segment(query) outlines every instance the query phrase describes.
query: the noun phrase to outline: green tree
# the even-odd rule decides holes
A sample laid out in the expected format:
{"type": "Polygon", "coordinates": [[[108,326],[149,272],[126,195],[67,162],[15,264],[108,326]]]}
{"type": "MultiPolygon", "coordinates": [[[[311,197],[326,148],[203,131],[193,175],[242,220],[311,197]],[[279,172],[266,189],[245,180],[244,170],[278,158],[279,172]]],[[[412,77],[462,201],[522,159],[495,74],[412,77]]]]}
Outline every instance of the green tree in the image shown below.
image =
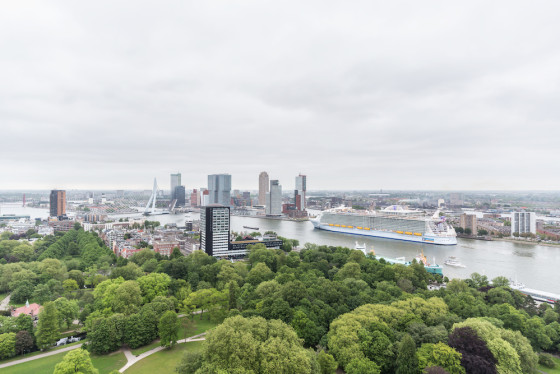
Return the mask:
{"type": "Polygon", "coordinates": [[[17,246],[12,249],[11,254],[11,255],[17,259],[17,261],[21,261],[23,262],[30,261],[34,254],[34,252],[33,247],[25,243],[17,246]]]}
{"type": "Polygon", "coordinates": [[[11,294],[11,301],[18,303],[23,303],[31,297],[34,291],[34,285],[29,281],[26,280],[18,282],[18,285],[11,294]]]}
{"type": "Polygon", "coordinates": [[[192,374],[196,373],[198,369],[202,366],[202,353],[198,351],[187,350],[183,355],[181,361],[177,367],[175,371],[179,374],[192,374]]]}
{"type": "Polygon", "coordinates": [[[59,337],[59,326],[58,313],[54,302],[46,302],[43,306],[39,314],[36,335],[37,344],[39,348],[44,349],[49,347],[56,342],[59,337]]]}
{"type": "Polygon", "coordinates": [[[17,331],[26,331],[31,334],[33,334],[33,321],[30,315],[25,314],[21,313],[15,320],[17,331]]]}
{"type": "Polygon", "coordinates": [[[48,285],[44,284],[38,284],[35,288],[32,295],[32,298],[41,304],[44,304],[52,300],[52,294],[50,289],[48,285]]]}
{"type": "Polygon", "coordinates": [[[255,244],[257,245],[248,246],[249,252],[249,263],[254,267],[258,263],[263,263],[270,269],[274,269],[276,264],[276,255],[274,250],[268,249],[262,244],[255,244]]]}
{"type": "Polygon", "coordinates": [[[173,311],[168,311],[163,314],[160,320],[158,326],[159,335],[160,339],[160,345],[166,347],[173,347],[176,343],[178,339],[178,334],[180,326],[179,320],[176,313],[173,311]]]}
{"type": "Polygon", "coordinates": [[[294,314],[291,322],[291,326],[293,327],[296,332],[304,341],[305,346],[312,347],[318,344],[322,336],[326,332],[322,326],[317,326],[317,324],[308,317],[305,312],[301,310],[297,310],[294,314]]]}
{"type": "Polygon", "coordinates": [[[65,327],[70,328],[72,325],[74,320],[77,319],[79,310],[78,303],[74,300],[69,300],[63,297],[62,297],[55,300],[54,303],[57,310],[58,318],[60,327],[65,327]]]}
{"type": "Polygon", "coordinates": [[[144,303],[148,303],[152,301],[156,296],[166,296],[169,290],[169,287],[171,283],[171,278],[167,274],[161,273],[152,273],[145,276],[140,277],[136,280],[140,287],[142,294],[144,303]]]}
{"type": "Polygon", "coordinates": [[[361,279],[361,269],[359,264],[354,262],[348,262],[337,272],[335,276],[335,280],[341,281],[348,278],[361,279]]]}
{"type": "Polygon", "coordinates": [[[347,374],[377,374],[381,373],[379,366],[374,362],[366,358],[357,358],[350,361],[350,363],[346,366],[345,370],[347,374]]]}
{"type": "Polygon", "coordinates": [[[461,365],[461,359],[462,355],[454,349],[443,343],[432,344],[430,343],[425,343],[417,351],[418,360],[419,364],[419,368],[424,369],[428,367],[438,366],[443,368],[451,374],[465,374],[465,370],[461,365]]]}
{"type": "Polygon", "coordinates": [[[488,286],[489,285],[489,281],[487,276],[486,275],[482,275],[476,272],[471,274],[471,278],[470,278],[473,284],[473,287],[477,289],[488,286]]]}
{"type": "Polygon", "coordinates": [[[71,374],[75,373],[84,374],[97,374],[100,372],[96,369],[95,369],[92,362],[88,351],[81,349],[74,349],[65,355],[62,361],[55,366],[54,374],[71,374]]]}
{"type": "Polygon", "coordinates": [[[419,365],[418,358],[416,354],[416,347],[414,341],[410,336],[411,335],[406,334],[401,341],[398,352],[396,363],[397,368],[395,372],[397,374],[418,374],[419,370],[419,365]]]}
{"type": "Polygon", "coordinates": [[[119,285],[114,292],[115,292],[115,297],[112,299],[111,304],[112,309],[117,313],[122,313],[126,315],[129,315],[138,311],[142,303],[142,293],[140,288],[137,282],[130,280],[119,285]]]}
{"type": "Polygon", "coordinates": [[[133,314],[128,317],[125,326],[125,332],[124,341],[129,347],[134,349],[146,344],[150,342],[151,336],[146,336],[145,331],[142,325],[140,314],[133,314]]]}
{"type": "Polygon", "coordinates": [[[15,348],[16,354],[20,355],[25,353],[30,352],[34,345],[33,336],[29,332],[25,330],[20,330],[22,331],[18,331],[15,337],[15,348]]]}
{"type": "Polygon", "coordinates": [[[333,356],[327,353],[323,350],[321,350],[317,355],[317,360],[320,367],[320,374],[334,374],[338,368],[338,364],[335,360],[333,356]]]}
{"type": "Polygon", "coordinates": [[[270,280],[274,277],[274,274],[266,264],[262,262],[258,262],[249,272],[247,277],[247,281],[254,286],[256,286],[262,282],[270,280]]]}
{"type": "Polygon", "coordinates": [[[14,356],[16,352],[15,349],[16,338],[16,334],[12,332],[13,333],[8,333],[0,334],[0,359],[4,359],[9,358],[14,356]]]}
{"type": "Polygon", "coordinates": [[[68,272],[68,278],[74,280],[78,284],[78,288],[83,288],[85,283],[85,279],[83,275],[82,271],[78,270],[72,270],[68,272]]]}
{"type": "Polygon", "coordinates": [[[78,284],[74,279],[67,279],[63,281],[62,285],[65,293],[69,294],[79,289],[78,284]]]}
{"type": "Polygon", "coordinates": [[[196,371],[197,374],[210,373],[253,373],[257,374],[276,373],[308,374],[312,372],[312,368],[316,366],[315,355],[311,355],[303,348],[297,335],[291,328],[281,321],[273,320],[268,321],[260,317],[247,318],[236,316],[227,319],[220,325],[210,331],[207,335],[206,341],[202,351],[201,367],[196,371]]]}
{"type": "Polygon", "coordinates": [[[90,331],[88,331],[88,338],[90,341],[91,352],[98,354],[105,354],[114,351],[120,347],[123,341],[124,331],[120,330],[125,327],[121,323],[117,324],[117,318],[110,318],[102,317],[93,320],[90,331]]]}

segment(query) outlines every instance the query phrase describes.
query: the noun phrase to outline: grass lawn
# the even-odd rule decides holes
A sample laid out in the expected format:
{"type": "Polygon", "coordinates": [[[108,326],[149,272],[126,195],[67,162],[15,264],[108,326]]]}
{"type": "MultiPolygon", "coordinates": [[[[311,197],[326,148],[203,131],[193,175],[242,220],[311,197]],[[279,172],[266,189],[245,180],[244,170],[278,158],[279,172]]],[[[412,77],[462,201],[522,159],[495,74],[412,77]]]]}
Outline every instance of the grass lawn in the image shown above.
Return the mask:
{"type": "MultiPolygon", "coordinates": [[[[16,303],[11,300],[10,299],[9,305],[14,306],[16,308],[18,308],[26,305],[26,302],[20,303],[16,303]]],[[[40,305],[42,305],[41,304],[33,299],[29,299],[29,304],[36,303],[40,305]]]]}
{"type": "Polygon", "coordinates": [[[31,357],[38,355],[42,353],[50,352],[62,349],[71,346],[79,344],[85,342],[83,341],[79,341],[81,342],[76,342],[68,344],[58,347],[54,347],[47,351],[41,352],[42,351],[37,351],[30,353],[22,355],[19,355],[9,359],[4,360],[0,360],[0,364],[6,363],[11,361],[15,361],[26,358],[31,357]]]}
{"type": "Polygon", "coordinates": [[[200,342],[192,342],[180,344],[177,345],[171,349],[166,349],[153,354],[141,360],[129,368],[125,373],[128,374],[143,374],[166,373],[173,373],[176,367],[180,362],[184,353],[188,350],[200,350],[203,342],[199,341],[200,342]]]}
{"type": "MultiPolygon", "coordinates": [[[[188,317],[183,317],[179,319],[182,321],[188,320],[190,321],[187,327],[181,326],[179,332],[179,340],[202,333],[216,326],[217,324],[208,320],[206,315],[203,315],[202,320],[200,315],[194,315],[193,320],[188,317]]],[[[132,354],[136,356],[148,351],[159,346],[160,345],[159,340],[152,343],[136,349],[131,350],[132,354]]]]}
{"type": "Polygon", "coordinates": [[[539,365],[538,368],[541,372],[549,374],[560,374],[560,359],[553,357],[553,359],[557,365],[556,368],[552,369],[546,368],[545,366],[539,365]]]}
{"type": "Polygon", "coordinates": [[[179,332],[179,339],[182,339],[199,334],[211,329],[219,324],[213,322],[208,319],[206,314],[202,315],[198,314],[193,317],[191,321],[189,317],[183,317],[179,319],[184,322],[187,318],[190,322],[186,328],[181,325],[179,332]]]}
{"type": "MultiPolygon", "coordinates": [[[[64,356],[67,352],[61,352],[61,353],[43,358],[19,364],[1,369],[2,374],[19,374],[23,373],[44,374],[52,374],[57,363],[61,362],[64,356]]],[[[92,356],[92,361],[95,367],[99,369],[100,374],[107,374],[111,371],[120,368],[127,363],[124,353],[120,352],[102,356],[92,356]]]]}

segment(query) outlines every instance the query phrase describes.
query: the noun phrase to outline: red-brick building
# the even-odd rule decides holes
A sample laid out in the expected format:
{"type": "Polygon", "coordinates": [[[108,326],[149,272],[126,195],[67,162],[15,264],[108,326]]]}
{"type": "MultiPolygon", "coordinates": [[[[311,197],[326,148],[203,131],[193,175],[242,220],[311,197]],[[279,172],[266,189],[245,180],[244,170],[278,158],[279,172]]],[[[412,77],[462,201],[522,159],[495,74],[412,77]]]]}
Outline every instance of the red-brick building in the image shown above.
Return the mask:
{"type": "Polygon", "coordinates": [[[177,240],[174,240],[170,241],[153,241],[152,245],[155,252],[161,254],[161,255],[170,256],[173,251],[174,247],[180,248],[180,244],[177,240]]]}

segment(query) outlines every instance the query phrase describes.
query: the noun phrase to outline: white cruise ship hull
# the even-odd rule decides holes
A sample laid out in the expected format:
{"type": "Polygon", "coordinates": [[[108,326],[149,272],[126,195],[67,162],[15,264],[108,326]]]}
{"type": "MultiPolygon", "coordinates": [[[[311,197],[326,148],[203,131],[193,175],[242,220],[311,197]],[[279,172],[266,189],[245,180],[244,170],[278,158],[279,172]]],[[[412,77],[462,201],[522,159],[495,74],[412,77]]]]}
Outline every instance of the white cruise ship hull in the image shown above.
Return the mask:
{"type": "Polygon", "coordinates": [[[313,220],[311,221],[316,229],[320,229],[328,231],[355,235],[375,237],[397,240],[407,241],[426,244],[445,245],[457,245],[457,238],[454,236],[432,236],[424,235],[420,236],[401,234],[393,232],[374,230],[362,230],[355,228],[347,228],[331,226],[327,224],[321,224],[319,221],[313,220]]]}

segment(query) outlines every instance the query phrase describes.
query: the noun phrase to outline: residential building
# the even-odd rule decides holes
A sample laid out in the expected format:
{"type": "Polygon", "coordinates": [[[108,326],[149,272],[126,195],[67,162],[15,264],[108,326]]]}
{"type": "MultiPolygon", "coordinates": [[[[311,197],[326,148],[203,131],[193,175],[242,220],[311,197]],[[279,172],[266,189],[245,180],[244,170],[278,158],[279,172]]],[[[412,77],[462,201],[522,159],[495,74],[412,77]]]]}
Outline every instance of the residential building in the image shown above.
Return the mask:
{"type": "Polygon", "coordinates": [[[66,190],[51,190],[50,197],[50,217],[61,217],[66,215],[66,190]]]}
{"type": "Polygon", "coordinates": [[[230,229],[230,210],[229,206],[215,204],[211,204],[200,211],[200,249],[207,253],[208,255],[218,257],[228,257],[230,229]]]}
{"type": "Polygon", "coordinates": [[[48,222],[48,226],[53,228],[55,233],[56,232],[60,232],[58,231],[66,232],[71,230],[74,226],[75,221],[65,220],[60,221],[56,220],[53,220],[55,221],[50,221],[48,222]]]}
{"type": "Polygon", "coordinates": [[[199,194],[197,190],[198,189],[193,189],[193,190],[190,196],[190,203],[191,207],[197,207],[198,205],[199,198],[199,194]]]}
{"type": "Polygon", "coordinates": [[[511,233],[512,237],[515,233],[524,234],[536,234],[536,213],[532,212],[513,212],[511,219],[511,233]]]}
{"type": "Polygon", "coordinates": [[[266,200],[266,215],[271,216],[280,216],[282,213],[282,186],[280,185],[278,180],[270,180],[270,192],[266,194],[267,199],[266,200]]]}
{"type": "Polygon", "coordinates": [[[180,248],[180,244],[178,240],[156,241],[154,240],[152,243],[154,252],[158,253],[165,256],[170,256],[172,253],[174,248],[180,248]]]}
{"type": "Polygon", "coordinates": [[[266,205],[266,195],[269,191],[269,177],[268,172],[264,171],[259,174],[259,190],[258,201],[259,205],[266,205]]]}
{"type": "Polygon", "coordinates": [[[208,206],[209,204],[209,191],[206,189],[205,189],[202,191],[201,202],[200,206],[208,206]]]}
{"type": "Polygon", "coordinates": [[[460,226],[464,229],[470,228],[472,234],[475,235],[477,234],[477,218],[475,214],[471,214],[463,213],[460,218],[460,226]]]}
{"type": "Polygon", "coordinates": [[[302,211],[306,209],[306,177],[307,176],[299,174],[301,175],[296,176],[295,185],[295,201],[294,201],[297,210],[302,211]]]}
{"type": "Polygon", "coordinates": [[[214,174],[208,176],[209,203],[210,204],[217,204],[227,206],[231,206],[231,175],[227,174],[214,174]]]}

